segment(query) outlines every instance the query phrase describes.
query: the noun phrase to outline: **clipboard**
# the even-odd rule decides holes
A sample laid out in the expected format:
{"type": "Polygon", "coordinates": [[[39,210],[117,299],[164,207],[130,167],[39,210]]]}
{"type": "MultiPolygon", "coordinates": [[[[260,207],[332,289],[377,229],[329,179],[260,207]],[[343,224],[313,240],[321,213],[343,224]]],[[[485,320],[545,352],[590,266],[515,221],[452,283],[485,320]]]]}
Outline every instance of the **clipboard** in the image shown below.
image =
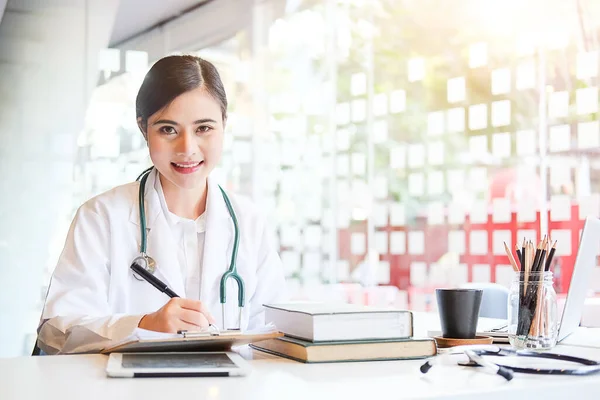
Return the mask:
{"type": "Polygon", "coordinates": [[[204,351],[225,351],[231,349],[232,346],[244,345],[284,336],[282,332],[277,331],[251,334],[240,333],[238,332],[206,333],[201,334],[183,333],[179,334],[175,337],[155,338],[148,339],[132,338],[113,345],[102,350],[101,354],[109,354],[115,352],[123,353],[132,352],[171,352],[204,351]]]}

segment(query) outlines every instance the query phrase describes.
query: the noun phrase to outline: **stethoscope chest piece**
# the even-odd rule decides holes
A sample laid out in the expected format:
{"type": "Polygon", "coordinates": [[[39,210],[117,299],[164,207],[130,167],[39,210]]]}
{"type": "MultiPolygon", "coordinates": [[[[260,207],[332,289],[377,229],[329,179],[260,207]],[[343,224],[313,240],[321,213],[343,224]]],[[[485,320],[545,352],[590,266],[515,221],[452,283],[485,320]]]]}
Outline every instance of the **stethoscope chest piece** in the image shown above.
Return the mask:
{"type": "MultiPolygon", "coordinates": [[[[154,273],[156,269],[156,264],[155,260],[151,257],[147,255],[143,254],[135,258],[132,263],[136,263],[139,265],[151,274],[155,274],[154,273]]],[[[139,276],[138,274],[134,273],[133,272],[133,276],[139,281],[143,281],[144,279],[140,277],[139,276]]]]}

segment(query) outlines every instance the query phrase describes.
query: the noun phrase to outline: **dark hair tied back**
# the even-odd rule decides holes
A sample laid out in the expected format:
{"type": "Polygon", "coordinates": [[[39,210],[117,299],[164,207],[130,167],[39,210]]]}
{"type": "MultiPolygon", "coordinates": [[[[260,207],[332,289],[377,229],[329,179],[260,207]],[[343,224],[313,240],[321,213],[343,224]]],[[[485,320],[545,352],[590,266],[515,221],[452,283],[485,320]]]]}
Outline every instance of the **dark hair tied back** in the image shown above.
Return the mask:
{"type": "Polygon", "coordinates": [[[227,97],[219,73],[213,64],[196,56],[187,55],[166,56],[155,63],[147,73],[136,98],[136,119],[141,119],[141,125],[145,131],[147,125],[147,121],[149,117],[172,102],[177,97],[186,92],[202,87],[220,103],[223,121],[227,116],[227,97]]]}

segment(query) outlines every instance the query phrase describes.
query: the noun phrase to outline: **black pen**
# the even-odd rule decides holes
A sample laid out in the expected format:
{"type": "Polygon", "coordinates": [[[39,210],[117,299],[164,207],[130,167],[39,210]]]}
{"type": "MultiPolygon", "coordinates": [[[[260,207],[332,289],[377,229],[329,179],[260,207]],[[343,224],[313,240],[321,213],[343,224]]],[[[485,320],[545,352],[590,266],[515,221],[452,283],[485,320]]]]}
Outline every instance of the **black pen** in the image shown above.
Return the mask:
{"type": "Polygon", "coordinates": [[[173,291],[168,287],[168,285],[163,282],[137,263],[133,262],[130,268],[145,280],[151,284],[160,291],[166,294],[172,298],[176,297],[180,297],[173,291]]]}

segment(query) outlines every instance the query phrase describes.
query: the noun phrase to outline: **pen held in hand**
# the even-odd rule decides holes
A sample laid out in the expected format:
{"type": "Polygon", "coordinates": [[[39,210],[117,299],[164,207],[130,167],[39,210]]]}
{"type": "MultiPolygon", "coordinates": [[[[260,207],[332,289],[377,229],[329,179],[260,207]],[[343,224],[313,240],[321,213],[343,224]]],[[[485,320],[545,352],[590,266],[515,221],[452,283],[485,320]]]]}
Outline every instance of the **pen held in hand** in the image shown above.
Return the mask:
{"type": "Polygon", "coordinates": [[[171,298],[180,297],[176,293],[169,288],[167,284],[166,284],[149,272],[144,268],[140,265],[134,261],[130,268],[141,277],[160,291],[166,294],[171,298]]]}

